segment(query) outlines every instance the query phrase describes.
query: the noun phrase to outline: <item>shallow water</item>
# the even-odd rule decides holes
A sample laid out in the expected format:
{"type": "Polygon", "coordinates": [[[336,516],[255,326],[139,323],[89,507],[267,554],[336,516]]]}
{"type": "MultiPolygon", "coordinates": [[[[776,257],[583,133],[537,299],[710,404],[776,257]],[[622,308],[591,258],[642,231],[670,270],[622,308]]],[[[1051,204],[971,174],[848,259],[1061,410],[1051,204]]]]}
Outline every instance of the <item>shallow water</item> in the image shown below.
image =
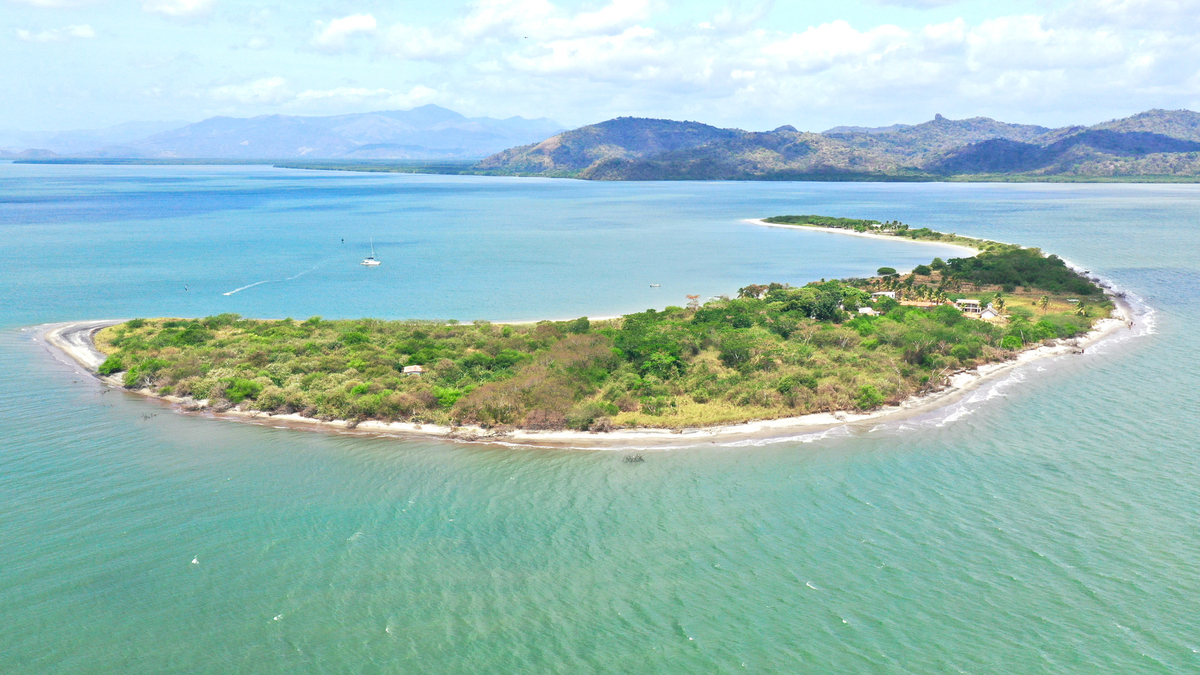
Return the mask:
{"type": "Polygon", "coordinates": [[[310,173],[239,167],[50,167],[0,164],[0,454],[0,615],[5,625],[0,673],[417,672],[572,672],[1191,673],[1200,671],[1199,411],[1194,384],[1200,372],[1200,341],[1187,324],[1200,308],[1200,185],[596,184],[566,181],[310,173]],[[685,293],[727,294],[748,283],[837,277],[928,261],[932,248],[744,225],[739,220],[785,212],[875,217],[1045,247],[1136,293],[1151,310],[1134,331],[1080,356],[1039,362],[930,418],[765,444],[648,452],[644,464],[622,463],[622,451],[564,451],[378,439],[215,422],[102,388],[37,345],[29,325],[68,319],[233,312],[256,316],[356,316],[512,319],[610,314],[685,302],[685,293]],[[372,236],[383,267],[361,269],[372,236]]]}

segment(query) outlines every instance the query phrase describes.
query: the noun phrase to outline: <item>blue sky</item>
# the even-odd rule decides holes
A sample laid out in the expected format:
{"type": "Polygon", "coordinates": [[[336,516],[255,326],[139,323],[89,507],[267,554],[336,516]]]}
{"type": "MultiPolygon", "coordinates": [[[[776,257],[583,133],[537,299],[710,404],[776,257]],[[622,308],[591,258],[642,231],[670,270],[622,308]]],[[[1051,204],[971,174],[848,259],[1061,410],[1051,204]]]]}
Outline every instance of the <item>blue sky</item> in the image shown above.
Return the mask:
{"type": "Polygon", "coordinates": [[[476,0],[469,2],[293,2],[277,4],[239,0],[0,0],[0,93],[0,129],[54,130],[101,127],[133,120],[199,120],[213,115],[330,114],[437,104],[471,115],[550,117],[570,127],[624,115],[685,118],[752,130],[787,124],[814,131],[838,124],[880,125],[923,121],[939,113],[955,118],[982,115],[1010,121],[1055,125],[1093,123],[1155,107],[1200,108],[1200,0],[1013,0],[1005,3],[943,0],[855,0],[795,2],[632,0],[476,0]]]}

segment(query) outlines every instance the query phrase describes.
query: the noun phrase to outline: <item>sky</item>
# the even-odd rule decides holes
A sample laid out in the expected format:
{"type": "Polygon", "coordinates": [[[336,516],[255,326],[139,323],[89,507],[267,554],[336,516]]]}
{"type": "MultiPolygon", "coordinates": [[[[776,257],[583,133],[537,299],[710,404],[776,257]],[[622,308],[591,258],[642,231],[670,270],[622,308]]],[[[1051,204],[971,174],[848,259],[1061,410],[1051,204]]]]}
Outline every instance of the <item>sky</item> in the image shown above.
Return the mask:
{"type": "Polygon", "coordinates": [[[572,128],[622,115],[695,120],[723,126],[762,131],[786,124],[814,132],[838,125],[878,126],[926,121],[939,113],[955,119],[976,116],[1047,125],[1091,124],[1153,108],[1200,108],[1200,0],[778,0],[650,0],[292,1],[285,4],[244,0],[0,0],[0,129],[47,130],[91,129],[137,120],[197,121],[215,115],[325,115],[437,104],[470,116],[550,118],[572,128]]]}

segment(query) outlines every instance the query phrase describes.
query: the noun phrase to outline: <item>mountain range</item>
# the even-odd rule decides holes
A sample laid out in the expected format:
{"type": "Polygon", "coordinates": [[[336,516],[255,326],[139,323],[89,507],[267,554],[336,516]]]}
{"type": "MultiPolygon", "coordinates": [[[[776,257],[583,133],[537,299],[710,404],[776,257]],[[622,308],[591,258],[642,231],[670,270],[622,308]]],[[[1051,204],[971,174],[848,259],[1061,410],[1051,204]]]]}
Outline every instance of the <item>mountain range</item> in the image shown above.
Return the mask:
{"type": "Polygon", "coordinates": [[[1091,126],[1048,127],[1006,123],[982,117],[954,121],[939,115],[926,123],[875,128],[837,127],[821,133],[802,132],[789,125],[764,132],[725,129],[694,122],[622,117],[558,134],[540,142],[508,149],[482,160],[474,169],[484,173],[557,176],[599,180],[932,180],[958,176],[1008,176],[1039,180],[1051,177],[1200,177],[1200,114],[1186,110],[1155,110],[1091,126]]]}
{"type": "MultiPolygon", "coordinates": [[[[8,157],[43,159],[65,154],[75,157],[96,158],[284,160],[302,158],[353,160],[393,159],[477,159],[511,146],[537,141],[563,130],[562,126],[550,119],[468,117],[433,104],[405,111],[386,111],[330,116],[307,116],[268,115],[249,118],[213,117],[194,124],[177,125],[135,138],[126,138],[110,143],[65,143],[53,136],[45,139],[42,145],[7,153],[8,157]]],[[[76,137],[104,137],[96,132],[71,132],[76,137]]]]}

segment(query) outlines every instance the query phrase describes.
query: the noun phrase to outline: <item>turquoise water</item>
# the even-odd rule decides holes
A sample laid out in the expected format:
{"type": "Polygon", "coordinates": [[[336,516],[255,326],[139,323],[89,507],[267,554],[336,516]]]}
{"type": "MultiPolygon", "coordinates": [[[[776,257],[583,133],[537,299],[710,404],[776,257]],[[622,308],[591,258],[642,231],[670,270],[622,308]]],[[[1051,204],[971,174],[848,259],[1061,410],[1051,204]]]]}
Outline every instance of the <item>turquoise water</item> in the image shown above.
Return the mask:
{"type": "Polygon", "coordinates": [[[1200,673],[1200,403],[1200,341],[1189,326],[1200,307],[1200,187],[1115,185],[597,184],[566,181],[305,173],[242,168],[0,166],[0,534],[0,673],[430,672],[1200,673]],[[621,462],[624,452],[529,449],[309,433],[182,416],[151,402],[104,390],[35,342],[33,324],[84,318],[213,313],[507,319],[599,315],[682,303],[684,293],[727,294],[743,284],[865,274],[882,264],[904,268],[938,254],[930,248],[744,225],[741,218],[808,211],[880,218],[1045,247],[1113,281],[1146,305],[1137,329],[1079,356],[1035,363],[948,411],[914,422],[775,443],[650,451],[641,465],[621,462]],[[373,236],[381,268],[358,267],[373,236]]]}

